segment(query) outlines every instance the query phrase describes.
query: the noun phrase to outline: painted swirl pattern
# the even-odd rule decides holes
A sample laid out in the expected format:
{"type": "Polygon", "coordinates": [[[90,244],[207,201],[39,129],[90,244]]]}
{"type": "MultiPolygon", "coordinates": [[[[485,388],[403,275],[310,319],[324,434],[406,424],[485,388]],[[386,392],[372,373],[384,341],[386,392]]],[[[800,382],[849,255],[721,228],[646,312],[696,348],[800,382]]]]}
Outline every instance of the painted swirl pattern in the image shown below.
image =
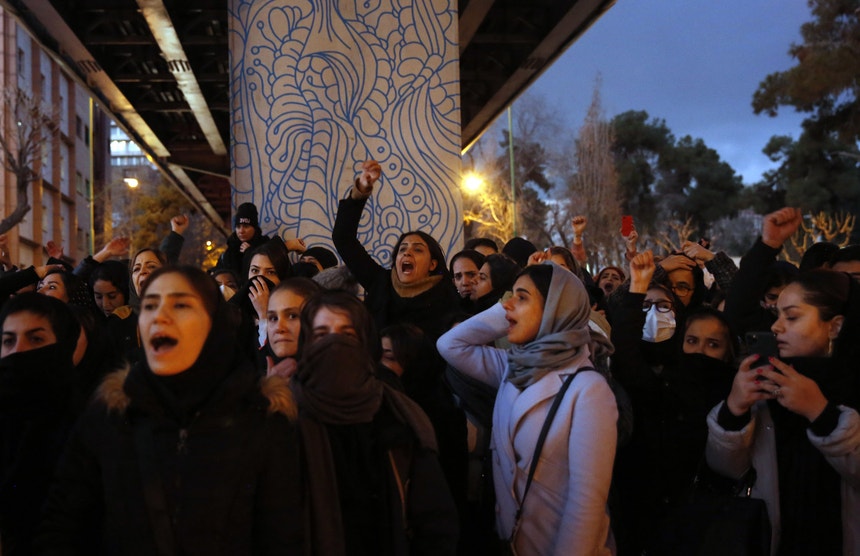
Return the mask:
{"type": "Polygon", "coordinates": [[[459,76],[457,38],[457,2],[453,0],[230,0],[230,19],[233,185],[233,206],[249,201],[258,205],[263,232],[304,238],[308,245],[331,245],[330,233],[339,201],[358,172],[362,161],[371,157],[381,163],[384,172],[363,218],[358,235],[370,253],[381,263],[387,266],[391,248],[401,231],[417,229],[433,234],[450,254],[462,241],[462,208],[459,194],[460,158],[459,76]]]}

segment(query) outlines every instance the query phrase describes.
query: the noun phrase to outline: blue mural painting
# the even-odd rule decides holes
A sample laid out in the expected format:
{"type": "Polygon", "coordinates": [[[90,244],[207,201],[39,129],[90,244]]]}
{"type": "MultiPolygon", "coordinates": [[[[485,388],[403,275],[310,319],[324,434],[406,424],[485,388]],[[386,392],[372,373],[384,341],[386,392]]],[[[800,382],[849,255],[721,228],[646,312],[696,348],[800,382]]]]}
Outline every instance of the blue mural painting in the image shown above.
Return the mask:
{"type": "Polygon", "coordinates": [[[364,214],[359,231],[361,241],[381,264],[389,264],[390,250],[401,231],[417,229],[433,234],[450,253],[462,242],[462,208],[457,186],[460,174],[460,149],[459,82],[456,0],[230,0],[233,187],[234,207],[249,200],[259,207],[262,230],[285,237],[302,237],[308,245],[331,244],[330,234],[339,200],[345,195],[365,159],[379,160],[384,171],[364,214]]]}

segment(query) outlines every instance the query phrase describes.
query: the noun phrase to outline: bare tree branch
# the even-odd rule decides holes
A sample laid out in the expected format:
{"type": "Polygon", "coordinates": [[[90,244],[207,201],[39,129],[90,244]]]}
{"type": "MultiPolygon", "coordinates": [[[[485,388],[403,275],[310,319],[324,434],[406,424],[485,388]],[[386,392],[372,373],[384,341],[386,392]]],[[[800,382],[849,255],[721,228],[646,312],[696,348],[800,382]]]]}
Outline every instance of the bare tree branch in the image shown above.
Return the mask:
{"type": "Polygon", "coordinates": [[[29,96],[27,92],[15,87],[7,87],[2,93],[5,121],[0,129],[0,159],[5,170],[15,175],[17,199],[16,205],[12,212],[0,221],[0,234],[5,233],[20,223],[31,209],[29,202],[29,192],[30,184],[37,180],[38,176],[33,168],[34,163],[44,150],[51,148],[50,138],[58,132],[58,110],[44,105],[38,98],[29,96]]]}

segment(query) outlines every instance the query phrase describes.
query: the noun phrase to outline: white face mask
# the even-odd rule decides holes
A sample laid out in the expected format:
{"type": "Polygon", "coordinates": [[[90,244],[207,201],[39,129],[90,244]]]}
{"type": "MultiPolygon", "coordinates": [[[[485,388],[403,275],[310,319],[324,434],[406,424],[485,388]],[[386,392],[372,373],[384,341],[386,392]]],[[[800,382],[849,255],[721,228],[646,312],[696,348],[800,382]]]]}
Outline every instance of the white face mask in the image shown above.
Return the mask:
{"type": "Polygon", "coordinates": [[[667,340],[673,336],[676,326],[674,312],[671,311],[663,313],[659,312],[656,306],[652,306],[647,313],[643,329],[642,339],[647,342],[658,343],[667,340]]]}

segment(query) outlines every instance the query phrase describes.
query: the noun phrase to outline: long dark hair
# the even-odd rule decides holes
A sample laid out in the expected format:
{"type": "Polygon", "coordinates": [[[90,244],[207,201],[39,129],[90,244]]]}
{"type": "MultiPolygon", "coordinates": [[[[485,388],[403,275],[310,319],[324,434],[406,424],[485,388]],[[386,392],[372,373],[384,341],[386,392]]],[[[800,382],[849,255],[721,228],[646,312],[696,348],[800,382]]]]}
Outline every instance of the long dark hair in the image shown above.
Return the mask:
{"type": "Polygon", "coordinates": [[[96,281],[101,280],[108,282],[118,289],[125,299],[125,304],[129,303],[129,271],[126,265],[118,261],[108,260],[99,265],[93,272],[90,277],[89,284],[92,289],[96,281]]]}
{"type": "Polygon", "coordinates": [[[270,292],[270,296],[279,291],[291,291],[305,299],[309,299],[316,294],[320,293],[324,288],[310,278],[299,276],[294,276],[282,281],[270,292]]]}
{"type": "Polygon", "coordinates": [[[292,266],[288,257],[288,251],[283,241],[279,237],[275,237],[259,246],[254,249],[243,258],[243,274],[241,278],[243,283],[248,280],[248,275],[253,257],[257,255],[263,255],[268,258],[280,280],[284,280],[292,276],[292,266]]]}
{"type": "Polygon", "coordinates": [[[829,321],[840,315],[844,316],[845,320],[837,337],[834,341],[834,355],[840,356],[850,353],[857,355],[860,350],[855,344],[860,336],[860,293],[860,285],[847,273],[823,269],[815,269],[800,274],[789,283],[796,284],[802,288],[804,301],[818,309],[820,317],[823,321],[829,321]]]}
{"type": "Polygon", "coordinates": [[[417,235],[423,239],[427,245],[430,253],[431,259],[437,262],[436,268],[430,272],[430,275],[442,275],[451,278],[448,274],[448,270],[443,249],[436,239],[424,232],[420,231],[410,231],[402,234],[398,239],[392,251],[391,258],[392,267],[394,265],[398,251],[405,238],[411,235],[417,235]]]}

